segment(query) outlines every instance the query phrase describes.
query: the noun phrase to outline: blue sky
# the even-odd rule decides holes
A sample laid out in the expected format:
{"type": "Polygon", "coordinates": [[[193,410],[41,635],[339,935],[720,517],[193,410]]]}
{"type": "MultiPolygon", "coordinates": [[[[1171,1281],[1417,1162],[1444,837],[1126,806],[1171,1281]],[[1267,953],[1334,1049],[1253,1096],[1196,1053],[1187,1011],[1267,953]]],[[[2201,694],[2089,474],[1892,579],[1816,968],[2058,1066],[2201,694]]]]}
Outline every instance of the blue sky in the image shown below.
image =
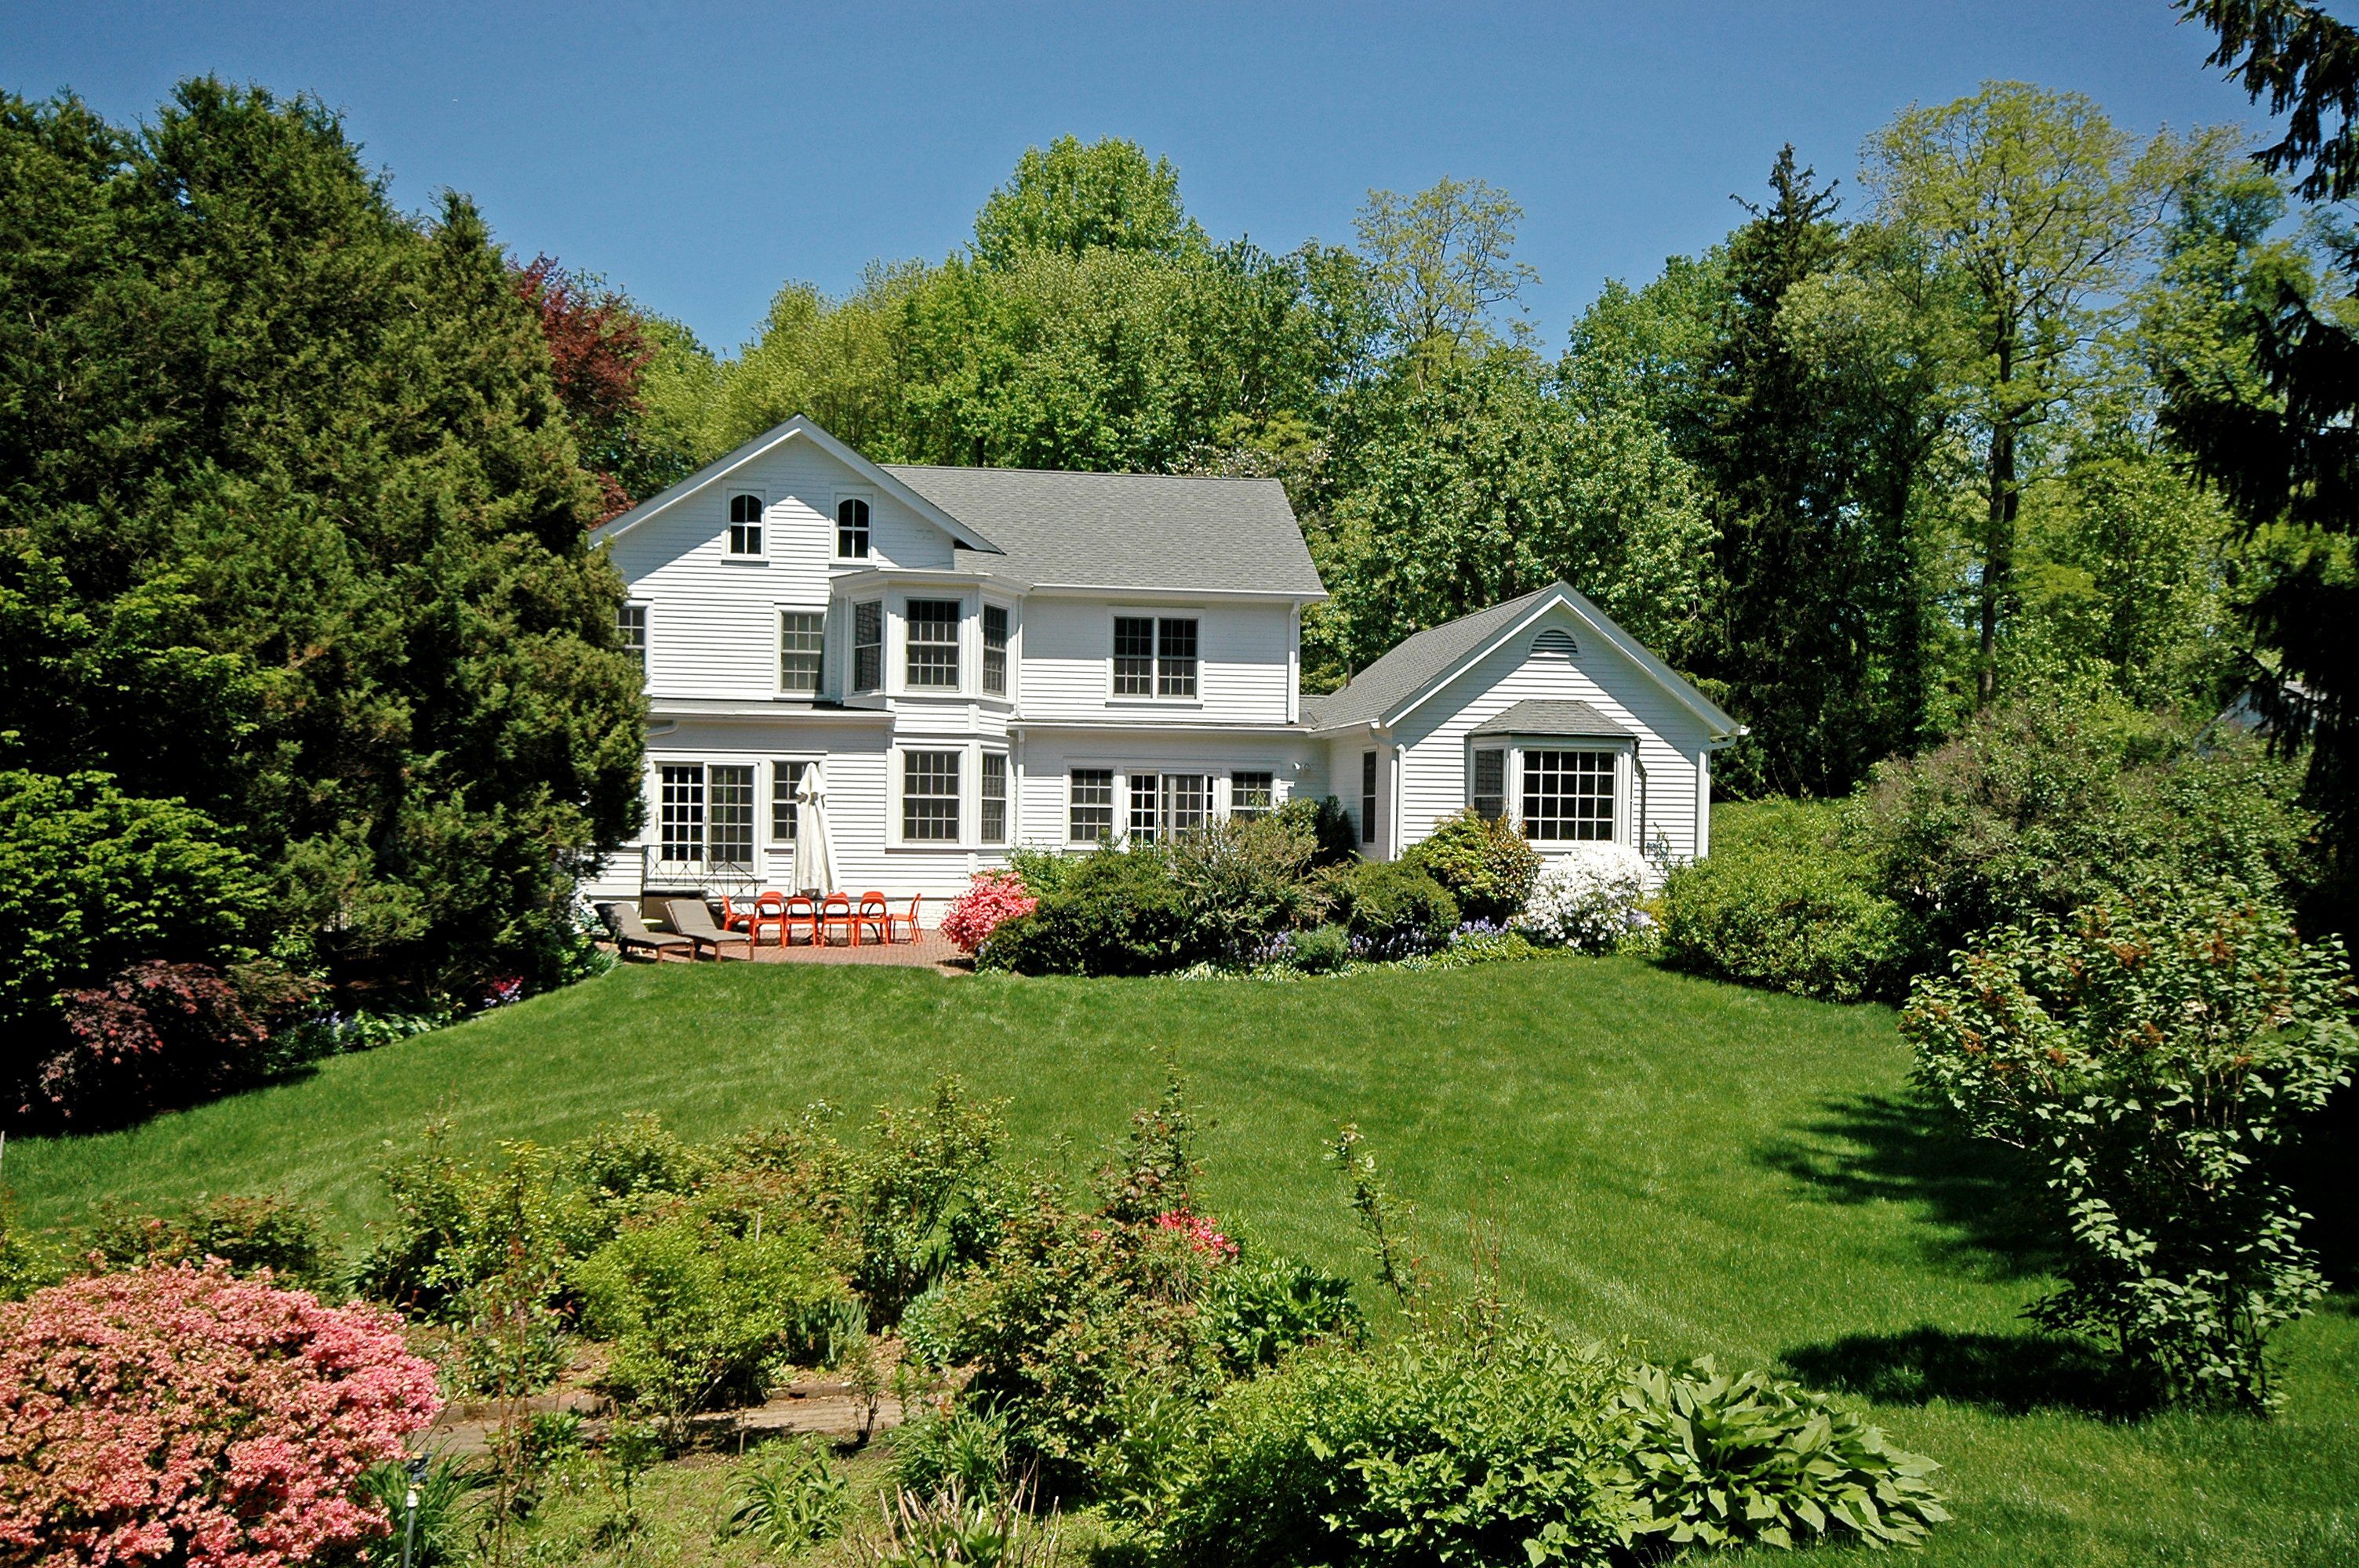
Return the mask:
{"type": "Polygon", "coordinates": [[[466,5],[9,3],[0,27],[0,85],[35,97],[70,87],[111,118],[144,118],[180,77],[204,71],[318,95],[338,109],[406,208],[421,209],[445,186],[473,193],[507,245],[600,272],[724,351],[744,340],[786,278],[845,291],[870,258],[939,257],[969,238],[973,211],[1027,146],[1061,135],[1127,136],[1176,161],[1188,205],[1212,232],[1286,249],[1310,236],[1343,241],[1369,188],[1418,189],[1446,173],[1505,186],[1527,210],[1517,254],[1540,271],[1531,316],[1553,342],[1607,277],[1646,278],[1668,254],[1707,246],[1738,217],[1729,194],[1755,195],[1781,141],[1850,189],[1861,138],[1905,105],[1961,96],[1993,77],[2088,92],[2125,127],[2264,123],[2236,90],[2201,67],[2209,38],[2158,0],[1623,3],[1541,5],[789,6],[607,0],[566,5],[466,5]]]}

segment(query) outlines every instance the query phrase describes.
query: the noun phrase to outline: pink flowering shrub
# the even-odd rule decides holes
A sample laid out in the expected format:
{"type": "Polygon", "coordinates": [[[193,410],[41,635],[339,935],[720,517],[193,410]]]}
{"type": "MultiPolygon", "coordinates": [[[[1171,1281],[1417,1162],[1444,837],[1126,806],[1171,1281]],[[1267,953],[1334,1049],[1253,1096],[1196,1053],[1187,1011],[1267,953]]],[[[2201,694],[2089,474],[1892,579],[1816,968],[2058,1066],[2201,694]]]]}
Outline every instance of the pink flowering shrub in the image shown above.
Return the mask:
{"type": "Polygon", "coordinates": [[[375,1307],[327,1307],[310,1294],[184,1264],[72,1280],[0,1307],[0,1563],[270,1568],[305,1563],[390,1528],[382,1509],[355,1500],[355,1485],[365,1469],[402,1454],[405,1436],[428,1425],[439,1405],[432,1365],[407,1352],[397,1318],[375,1307]]]}
{"type": "Polygon", "coordinates": [[[965,952],[973,954],[1003,922],[1033,912],[1039,901],[1026,892],[1021,879],[1013,872],[985,872],[975,875],[968,890],[954,901],[941,921],[940,929],[965,952]]]}
{"type": "Polygon", "coordinates": [[[1239,1254],[1239,1244],[1220,1231],[1211,1217],[1180,1209],[1158,1214],[1154,1221],[1161,1229],[1182,1233],[1195,1249],[1215,1261],[1233,1261],[1239,1254]]]}

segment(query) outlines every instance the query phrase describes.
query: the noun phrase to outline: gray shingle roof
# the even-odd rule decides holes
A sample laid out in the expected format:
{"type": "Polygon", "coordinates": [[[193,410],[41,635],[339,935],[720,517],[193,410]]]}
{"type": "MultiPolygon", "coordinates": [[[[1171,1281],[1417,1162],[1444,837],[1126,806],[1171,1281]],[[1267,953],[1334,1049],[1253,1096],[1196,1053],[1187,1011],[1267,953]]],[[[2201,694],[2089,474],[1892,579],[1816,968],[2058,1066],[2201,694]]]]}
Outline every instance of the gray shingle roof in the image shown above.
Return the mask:
{"type": "Polygon", "coordinates": [[[1520,734],[1592,738],[1619,738],[1632,735],[1632,730],[1580,700],[1527,699],[1516,703],[1500,714],[1473,728],[1472,735],[1520,734]]]}
{"type": "Polygon", "coordinates": [[[997,556],[959,551],[960,563],[1027,584],[1323,596],[1324,590],[1282,486],[1276,481],[884,464],[887,472],[999,546],[997,556]]]}
{"type": "Polygon", "coordinates": [[[1549,589],[1543,589],[1409,636],[1357,674],[1345,687],[1327,696],[1301,699],[1302,721],[1316,730],[1375,722],[1387,711],[1448,671],[1507,628],[1549,589]]]}

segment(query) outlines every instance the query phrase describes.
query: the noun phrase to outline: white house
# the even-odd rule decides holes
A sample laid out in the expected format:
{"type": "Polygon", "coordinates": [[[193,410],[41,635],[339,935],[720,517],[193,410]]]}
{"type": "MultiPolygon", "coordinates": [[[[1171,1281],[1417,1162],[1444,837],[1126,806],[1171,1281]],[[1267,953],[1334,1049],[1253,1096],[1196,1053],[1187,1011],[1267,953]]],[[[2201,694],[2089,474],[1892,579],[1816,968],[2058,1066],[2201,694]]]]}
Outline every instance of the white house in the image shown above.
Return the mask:
{"type": "Polygon", "coordinates": [[[653,886],[790,887],[800,788],[819,784],[839,888],[946,899],[1016,844],[1083,848],[1109,838],[1149,838],[1305,795],[1340,798],[1371,857],[1394,857],[1461,806],[1514,814],[1542,852],[1607,839],[1685,858],[1705,852],[1711,753],[1740,733],[1736,723],[1561,582],[1408,638],[1331,696],[1299,695],[1300,614],[1325,593],[1281,487],[1274,481],[877,465],[800,416],[762,436],[595,531],[630,589],[621,625],[647,672],[647,823],[639,843],[609,861],[591,892],[627,897],[653,886]]]}

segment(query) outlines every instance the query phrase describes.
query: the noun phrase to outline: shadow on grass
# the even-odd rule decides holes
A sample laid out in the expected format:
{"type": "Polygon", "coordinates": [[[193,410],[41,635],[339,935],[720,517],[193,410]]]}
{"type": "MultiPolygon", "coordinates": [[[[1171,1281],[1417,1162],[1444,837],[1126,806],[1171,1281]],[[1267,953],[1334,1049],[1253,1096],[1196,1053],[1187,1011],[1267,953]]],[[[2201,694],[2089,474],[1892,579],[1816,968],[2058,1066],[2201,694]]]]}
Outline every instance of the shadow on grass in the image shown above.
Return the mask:
{"type": "Polygon", "coordinates": [[[2077,1340],[2047,1336],[1957,1333],[1928,1325],[1898,1334],[1849,1336],[1831,1343],[1788,1349],[1779,1358],[1798,1379],[1811,1388],[1845,1392],[1886,1404],[1919,1405],[1939,1399],[2014,1415],[2049,1408],[2115,1418],[2140,1416],[2154,1408],[2151,1390],[2095,1347],[2077,1340]]]}
{"type": "Polygon", "coordinates": [[[1814,1120],[1756,1149],[1757,1162],[1803,1185],[1822,1201],[1850,1205],[1887,1201],[1910,1206],[1927,1223],[1917,1238],[1933,1260],[1987,1277],[2016,1278],[2046,1272],[2051,1256],[2033,1203],[2040,1184],[2013,1151],[1963,1135],[1940,1108],[1912,1095],[1865,1094],[1831,1098],[1814,1120]]]}

